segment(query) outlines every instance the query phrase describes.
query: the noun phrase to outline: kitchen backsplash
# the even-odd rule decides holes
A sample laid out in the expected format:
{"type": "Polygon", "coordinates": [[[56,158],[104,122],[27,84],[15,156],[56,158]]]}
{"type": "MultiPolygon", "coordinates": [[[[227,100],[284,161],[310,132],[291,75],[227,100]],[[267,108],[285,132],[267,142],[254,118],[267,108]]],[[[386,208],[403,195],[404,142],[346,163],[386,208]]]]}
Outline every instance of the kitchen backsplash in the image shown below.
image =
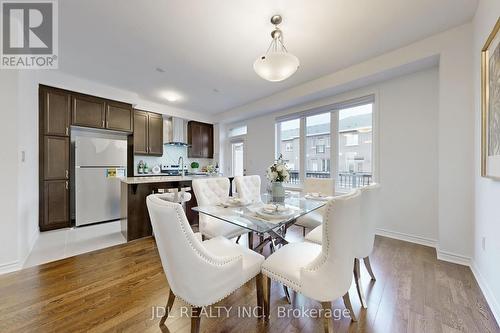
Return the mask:
{"type": "Polygon", "coordinates": [[[199,158],[187,158],[187,147],[164,145],[163,147],[163,157],[146,156],[136,155],[134,157],[134,175],[138,175],[138,165],[141,160],[146,162],[151,171],[151,168],[157,165],[161,166],[163,164],[172,165],[177,165],[180,156],[182,156],[184,160],[184,163],[187,167],[189,171],[191,162],[196,161],[200,164],[200,169],[204,166],[211,164],[215,164],[215,161],[213,159],[199,158]]]}

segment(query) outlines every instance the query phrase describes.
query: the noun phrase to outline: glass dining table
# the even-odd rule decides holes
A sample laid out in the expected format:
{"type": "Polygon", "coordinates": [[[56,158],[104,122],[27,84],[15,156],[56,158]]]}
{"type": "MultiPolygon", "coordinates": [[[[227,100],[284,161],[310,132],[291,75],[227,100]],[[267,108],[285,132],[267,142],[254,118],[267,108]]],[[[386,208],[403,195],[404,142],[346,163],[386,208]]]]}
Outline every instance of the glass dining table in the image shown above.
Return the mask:
{"type": "Polygon", "coordinates": [[[193,207],[192,210],[221,220],[228,223],[239,226],[255,233],[260,236],[260,242],[253,250],[261,252],[266,245],[270,243],[272,253],[280,245],[284,245],[288,243],[285,238],[287,228],[291,225],[295,223],[296,219],[317,209],[323,206],[327,203],[328,198],[312,198],[304,196],[298,192],[292,193],[286,196],[284,203],[279,204],[272,202],[272,197],[268,194],[261,194],[261,201],[253,202],[247,205],[236,205],[222,204],[211,206],[203,206],[193,207]],[[276,208],[284,206],[286,208],[279,208],[286,214],[274,216],[266,213],[265,208],[269,209],[270,205],[276,205],[276,208]]]}

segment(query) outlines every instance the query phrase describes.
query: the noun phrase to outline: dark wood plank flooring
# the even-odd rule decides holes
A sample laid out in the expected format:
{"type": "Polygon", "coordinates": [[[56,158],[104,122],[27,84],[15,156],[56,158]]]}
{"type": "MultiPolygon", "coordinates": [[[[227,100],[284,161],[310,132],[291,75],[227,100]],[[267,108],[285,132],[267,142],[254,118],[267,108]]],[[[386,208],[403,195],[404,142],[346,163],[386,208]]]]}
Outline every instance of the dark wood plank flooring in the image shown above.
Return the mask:
{"type": "MultiPolygon", "coordinates": [[[[161,332],[158,324],[160,317],[152,319],[152,308],[165,306],[169,290],[153,238],[147,238],[136,241],[0,276],[0,332],[161,332]]],[[[355,289],[351,288],[351,297],[355,311],[359,319],[358,323],[351,323],[347,317],[334,322],[335,332],[500,332],[499,328],[469,268],[436,260],[435,249],[377,236],[371,262],[378,281],[371,282],[366,271],[362,268],[362,279],[369,309],[361,310],[355,289]]],[[[271,299],[271,320],[267,323],[252,317],[237,317],[238,312],[249,306],[254,306],[256,301],[254,281],[250,281],[236,292],[209,309],[206,314],[215,315],[220,306],[231,307],[229,316],[221,310],[222,317],[214,318],[202,318],[201,328],[202,332],[321,332],[322,324],[320,319],[290,316],[280,317],[278,310],[309,308],[321,308],[321,304],[292,293],[293,307],[286,302],[282,290],[278,284],[273,284],[271,299]]],[[[166,320],[170,332],[189,332],[190,322],[181,312],[182,301],[176,300],[174,304],[173,317],[166,320]]],[[[299,240],[301,231],[291,227],[289,237],[294,241],[299,240]]],[[[339,299],[333,304],[333,309],[345,309],[339,299]]]]}

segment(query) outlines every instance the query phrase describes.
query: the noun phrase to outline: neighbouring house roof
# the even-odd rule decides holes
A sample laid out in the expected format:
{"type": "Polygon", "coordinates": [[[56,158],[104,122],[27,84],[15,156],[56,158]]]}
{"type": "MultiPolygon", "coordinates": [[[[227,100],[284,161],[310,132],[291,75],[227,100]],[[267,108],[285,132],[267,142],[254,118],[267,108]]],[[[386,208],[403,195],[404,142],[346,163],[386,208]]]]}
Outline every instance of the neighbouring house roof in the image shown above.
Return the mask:
{"type": "MultiPolygon", "coordinates": [[[[361,128],[366,128],[372,126],[372,114],[364,114],[362,115],[352,116],[340,120],[339,128],[339,132],[345,132],[354,131],[361,128]]],[[[330,123],[326,123],[307,127],[307,136],[312,136],[326,134],[330,133],[330,123]]],[[[282,141],[294,139],[300,137],[299,129],[290,129],[282,132],[281,137],[282,141]]]]}

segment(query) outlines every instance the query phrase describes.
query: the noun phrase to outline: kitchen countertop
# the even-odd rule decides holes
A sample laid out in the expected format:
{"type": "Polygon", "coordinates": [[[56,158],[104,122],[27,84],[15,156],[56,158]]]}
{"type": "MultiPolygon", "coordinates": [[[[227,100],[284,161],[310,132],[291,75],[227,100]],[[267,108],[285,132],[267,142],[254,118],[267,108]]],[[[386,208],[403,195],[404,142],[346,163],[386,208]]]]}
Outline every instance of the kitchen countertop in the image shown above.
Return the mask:
{"type": "Polygon", "coordinates": [[[231,178],[231,176],[223,176],[217,175],[213,176],[203,175],[197,175],[175,176],[163,176],[159,175],[157,176],[148,176],[128,177],[121,179],[121,182],[128,184],[142,184],[155,183],[172,182],[187,181],[191,181],[194,179],[206,178],[213,177],[211,178],[224,177],[231,178]]]}

